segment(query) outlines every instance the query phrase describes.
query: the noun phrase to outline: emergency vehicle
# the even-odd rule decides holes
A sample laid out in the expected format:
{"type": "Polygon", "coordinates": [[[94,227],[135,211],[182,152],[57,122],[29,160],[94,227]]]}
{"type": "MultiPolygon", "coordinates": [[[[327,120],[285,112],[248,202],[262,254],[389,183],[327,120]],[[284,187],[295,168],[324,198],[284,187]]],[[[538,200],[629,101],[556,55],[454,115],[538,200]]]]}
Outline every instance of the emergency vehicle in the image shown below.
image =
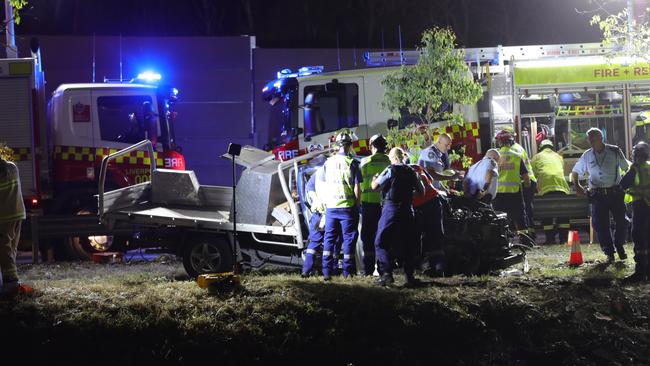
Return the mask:
{"type": "Polygon", "coordinates": [[[173,169],[185,169],[184,158],[175,142],[174,132],[176,89],[149,84],[146,79],[157,78],[155,74],[143,74],[136,80],[90,84],[63,84],[56,89],[48,103],[45,96],[45,79],[38,53],[31,58],[0,59],[0,142],[6,143],[14,152],[14,159],[19,167],[22,189],[33,228],[22,235],[27,238],[32,234],[34,240],[50,238],[57,256],[67,259],[88,259],[93,252],[106,250],[124,243],[126,239],[115,236],[98,224],[96,199],[92,196],[97,194],[99,166],[104,156],[144,139],[149,139],[155,146],[154,156],[140,151],[116,160],[109,168],[107,185],[117,188],[149,180],[149,162],[153,158],[157,166],[173,169]],[[79,216],[77,221],[69,215],[79,216]]]}
{"type": "MultiPolygon", "coordinates": [[[[475,106],[453,106],[462,111],[466,126],[451,126],[446,129],[454,138],[452,150],[465,145],[467,154],[476,160],[492,146],[495,133],[505,128],[513,129],[519,142],[533,158],[542,139],[550,139],[565,161],[565,175],[567,179],[575,162],[589,146],[585,133],[591,126],[602,129],[607,143],[618,145],[629,157],[634,142],[648,138],[650,133],[650,65],[645,61],[610,57],[612,48],[597,43],[477,48],[464,49],[465,60],[475,79],[483,85],[484,96],[475,106]]],[[[390,51],[386,52],[368,52],[364,55],[367,67],[362,69],[326,72],[322,67],[304,67],[293,73],[288,70],[279,71],[276,79],[268,83],[262,91],[263,96],[271,105],[271,126],[277,126],[275,140],[278,145],[273,151],[281,160],[327,145],[332,134],[343,127],[353,130],[359,138],[355,151],[362,154],[366,150],[368,137],[376,133],[386,133],[388,127],[409,124],[408,119],[400,124],[391,120],[391,115],[380,107],[384,94],[381,79],[389,73],[397,71],[403,65],[416,64],[421,51],[390,51]]],[[[536,217],[570,217],[575,224],[586,224],[589,213],[585,200],[571,196],[561,202],[550,200],[536,202],[536,217]]]]}

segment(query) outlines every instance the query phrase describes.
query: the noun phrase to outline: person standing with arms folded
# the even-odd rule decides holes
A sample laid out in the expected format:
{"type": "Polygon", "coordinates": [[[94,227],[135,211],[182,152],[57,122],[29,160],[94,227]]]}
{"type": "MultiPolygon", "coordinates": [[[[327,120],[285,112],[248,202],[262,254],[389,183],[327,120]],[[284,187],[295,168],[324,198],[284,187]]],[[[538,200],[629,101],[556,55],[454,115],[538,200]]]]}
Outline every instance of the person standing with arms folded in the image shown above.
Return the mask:
{"type": "Polygon", "coordinates": [[[621,178],[621,171],[627,171],[629,163],[618,146],[603,143],[603,133],[597,128],[592,128],[587,131],[587,135],[591,148],[584,152],[572,170],[571,177],[576,189],[577,196],[587,196],[592,204],[592,224],[596,232],[602,251],[607,257],[607,262],[615,262],[614,252],[618,253],[620,259],[623,260],[627,258],[624,248],[627,234],[628,222],[624,200],[624,192],[619,185],[621,178]],[[578,180],[588,172],[588,188],[583,187],[578,180]],[[615,234],[613,240],[610,225],[610,211],[615,221],[615,234]]]}

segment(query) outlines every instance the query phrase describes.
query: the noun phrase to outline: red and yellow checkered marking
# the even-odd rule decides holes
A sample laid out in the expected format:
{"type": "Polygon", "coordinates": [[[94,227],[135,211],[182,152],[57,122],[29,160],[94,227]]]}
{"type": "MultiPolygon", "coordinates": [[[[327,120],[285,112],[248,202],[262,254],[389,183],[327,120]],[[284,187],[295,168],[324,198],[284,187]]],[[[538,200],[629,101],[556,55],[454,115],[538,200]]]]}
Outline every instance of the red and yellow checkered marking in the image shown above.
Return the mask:
{"type": "Polygon", "coordinates": [[[32,159],[31,150],[30,148],[25,147],[21,147],[19,148],[12,148],[13,154],[13,159],[15,162],[22,161],[28,161],[32,159]]]}
{"type": "MultiPolygon", "coordinates": [[[[106,156],[114,153],[118,151],[118,149],[112,148],[99,148],[72,146],[61,146],[59,145],[55,147],[54,158],[66,161],[76,161],[99,162],[106,156]]],[[[137,151],[133,151],[128,154],[116,158],[115,161],[120,164],[145,165],[150,165],[150,159],[147,152],[139,150],[137,151]]],[[[155,151],[154,154],[157,166],[162,167],[164,166],[163,158],[159,157],[155,151]]]]}
{"type": "Polygon", "coordinates": [[[359,139],[361,140],[353,141],[352,145],[353,149],[356,154],[360,154],[365,153],[369,151],[368,143],[368,139],[359,139]]]}
{"type": "MultiPolygon", "coordinates": [[[[460,141],[466,137],[470,137],[479,138],[479,122],[470,122],[472,123],[467,123],[463,126],[459,125],[453,125],[445,127],[445,132],[451,136],[453,141],[460,141]]],[[[433,134],[434,141],[440,134],[433,134]]]]}

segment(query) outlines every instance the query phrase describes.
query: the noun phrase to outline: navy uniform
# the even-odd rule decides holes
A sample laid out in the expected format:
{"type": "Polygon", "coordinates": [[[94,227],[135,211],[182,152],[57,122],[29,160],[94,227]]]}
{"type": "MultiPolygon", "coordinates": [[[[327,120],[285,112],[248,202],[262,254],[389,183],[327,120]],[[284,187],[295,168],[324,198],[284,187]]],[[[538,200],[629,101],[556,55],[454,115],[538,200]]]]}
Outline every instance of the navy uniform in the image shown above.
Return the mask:
{"type": "MultiPolygon", "coordinates": [[[[319,168],[310,178],[306,186],[305,190],[312,214],[309,223],[309,242],[304,254],[304,260],[302,270],[302,276],[306,277],[310,276],[313,269],[314,259],[318,249],[322,245],[324,234],[320,227],[320,223],[324,212],[324,205],[317,194],[316,183],[319,179],[319,175],[322,175],[322,168],[319,168]]],[[[320,179],[322,182],[322,177],[320,179]]]]}
{"type": "Polygon", "coordinates": [[[414,189],[422,191],[421,184],[412,168],[406,165],[390,165],[375,179],[375,183],[382,188],[382,212],[375,241],[375,249],[380,273],[382,273],[379,284],[384,285],[393,284],[393,269],[391,257],[393,252],[403,265],[408,286],[415,283],[413,262],[416,249],[415,233],[416,233],[412,203],[414,189]]]}
{"type": "Polygon", "coordinates": [[[627,283],[633,283],[643,281],[647,281],[650,274],[650,265],[649,261],[650,255],[650,162],[648,162],[648,157],[650,153],[648,144],[644,142],[640,142],[635,147],[633,152],[634,156],[634,163],[621,181],[621,188],[628,189],[633,198],[632,207],[633,205],[632,236],[634,243],[634,247],[635,273],[623,280],[627,283]]]}
{"type": "Polygon", "coordinates": [[[390,165],[390,161],[388,157],[384,152],[386,147],[386,142],[382,135],[375,135],[369,140],[370,146],[378,150],[374,154],[363,159],[360,166],[363,180],[361,183],[361,216],[362,220],[361,231],[361,238],[363,245],[363,257],[364,271],[365,275],[373,275],[375,264],[375,256],[374,243],[378,224],[381,214],[381,192],[372,190],[371,185],[373,177],[381,172],[390,165]]]}
{"type": "Polygon", "coordinates": [[[602,250],[610,262],[614,260],[614,251],[618,252],[620,258],[625,260],[626,256],[623,245],[626,241],[628,222],[624,200],[624,193],[619,184],[621,177],[621,171],[626,171],[630,164],[625,158],[620,148],[613,145],[604,144],[604,150],[599,153],[592,148],[585,151],[573,168],[572,175],[581,177],[589,173],[589,186],[588,195],[592,204],[592,224],[596,232],[602,250]],[[614,219],[616,228],[613,241],[610,226],[610,211],[614,219]]]}
{"type": "MultiPolygon", "coordinates": [[[[356,271],[354,256],[358,234],[359,213],[355,189],[363,180],[358,162],[350,156],[341,148],[340,152],[328,159],[323,167],[323,174],[327,192],[325,196],[326,215],[323,254],[323,275],[325,280],[329,280],[334,272],[335,258],[334,250],[339,231],[343,239],[343,277],[354,275],[356,271]]],[[[351,144],[351,139],[348,135],[343,142],[349,148],[351,144]]]]}

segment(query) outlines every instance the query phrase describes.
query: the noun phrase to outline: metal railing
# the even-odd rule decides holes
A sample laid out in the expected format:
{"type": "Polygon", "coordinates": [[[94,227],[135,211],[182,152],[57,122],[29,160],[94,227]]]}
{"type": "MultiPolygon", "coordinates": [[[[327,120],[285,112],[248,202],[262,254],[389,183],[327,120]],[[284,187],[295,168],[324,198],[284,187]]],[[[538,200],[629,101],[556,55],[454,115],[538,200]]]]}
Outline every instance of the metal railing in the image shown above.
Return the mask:
{"type": "Polygon", "coordinates": [[[146,147],[149,154],[150,166],[150,180],[153,176],[153,173],[156,169],[156,161],[153,146],[150,140],[143,140],[143,141],[108,155],[104,157],[101,164],[99,181],[98,184],[98,204],[100,220],[104,213],[104,203],[105,181],[109,162],[119,157],[140,149],[146,147]]]}

